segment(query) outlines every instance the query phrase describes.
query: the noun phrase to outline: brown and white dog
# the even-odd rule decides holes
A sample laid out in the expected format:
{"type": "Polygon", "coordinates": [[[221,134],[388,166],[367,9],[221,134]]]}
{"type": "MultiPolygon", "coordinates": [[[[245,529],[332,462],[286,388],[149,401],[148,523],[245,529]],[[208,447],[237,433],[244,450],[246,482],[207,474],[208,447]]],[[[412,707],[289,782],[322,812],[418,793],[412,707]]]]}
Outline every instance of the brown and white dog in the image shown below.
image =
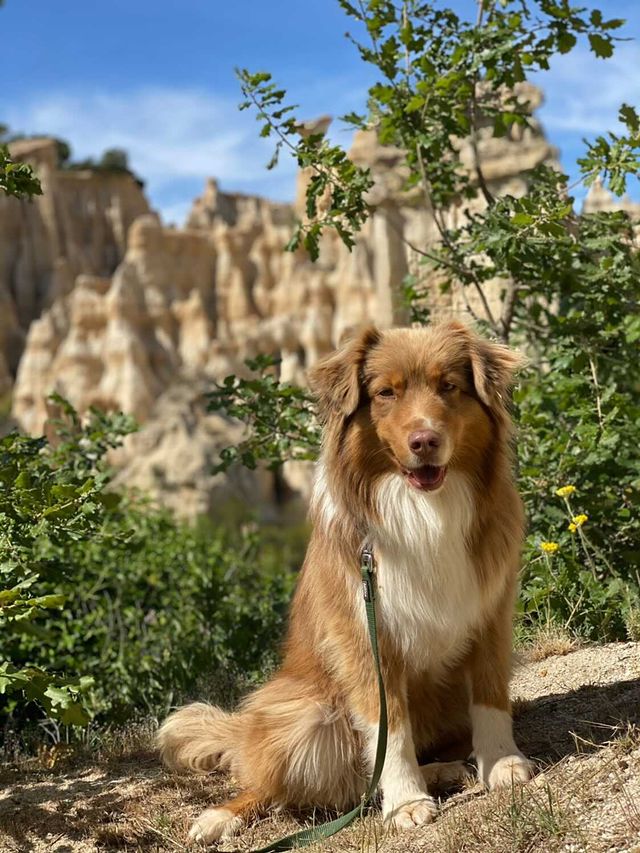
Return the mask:
{"type": "Polygon", "coordinates": [[[380,653],[388,703],[388,749],[380,783],[383,816],[402,829],[432,821],[437,807],[427,787],[434,779],[457,775],[461,763],[419,767],[417,754],[445,757],[455,742],[472,747],[481,781],[491,788],[528,780],[533,769],[514,743],[508,691],[511,661],[512,616],[523,529],[523,511],[512,478],[509,446],[511,426],[506,406],[509,386],[522,358],[507,348],[483,339],[459,322],[422,329],[367,330],[312,369],[310,379],[325,431],[311,509],[313,532],[292,605],[283,664],[271,680],[249,696],[235,714],[198,702],[169,715],[158,734],[162,756],[169,767],[206,771],[219,767],[229,769],[242,789],[237,798],[202,813],[190,835],[207,843],[239,832],[248,819],[275,805],[350,807],[364,794],[377,743],[379,700],[362,596],[359,563],[363,542],[371,543],[375,554],[380,653]]]}

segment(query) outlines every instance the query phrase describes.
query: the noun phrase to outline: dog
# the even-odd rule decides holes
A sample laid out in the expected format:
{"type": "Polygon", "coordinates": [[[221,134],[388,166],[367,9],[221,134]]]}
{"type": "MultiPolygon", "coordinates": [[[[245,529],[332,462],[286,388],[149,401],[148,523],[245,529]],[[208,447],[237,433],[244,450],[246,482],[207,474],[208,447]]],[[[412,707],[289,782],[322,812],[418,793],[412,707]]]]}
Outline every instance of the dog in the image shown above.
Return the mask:
{"type": "Polygon", "coordinates": [[[236,714],[199,702],[171,713],[158,732],[158,744],[165,763],[172,769],[228,769],[241,786],[239,796],[200,815],[189,836],[206,843],[236,834],[252,819],[273,806],[348,808],[360,801],[372,770],[378,734],[379,696],[361,589],[360,554],[365,542],[374,552],[380,655],[388,708],[388,748],[379,786],[383,818],[403,830],[431,822],[437,811],[431,783],[459,778],[466,765],[459,761],[419,766],[418,755],[467,758],[472,749],[479,778],[489,789],[528,781],[534,770],[514,742],[509,697],[513,612],[524,525],[522,506],[512,478],[509,390],[523,357],[503,345],[486,340],[462,323],[453,322],[424,328],[366,329],[311,369],[309,379],[324,431],[310,511],[313,530],[293,600],[282,666],[268,682],[247,697],[236,714]]]}

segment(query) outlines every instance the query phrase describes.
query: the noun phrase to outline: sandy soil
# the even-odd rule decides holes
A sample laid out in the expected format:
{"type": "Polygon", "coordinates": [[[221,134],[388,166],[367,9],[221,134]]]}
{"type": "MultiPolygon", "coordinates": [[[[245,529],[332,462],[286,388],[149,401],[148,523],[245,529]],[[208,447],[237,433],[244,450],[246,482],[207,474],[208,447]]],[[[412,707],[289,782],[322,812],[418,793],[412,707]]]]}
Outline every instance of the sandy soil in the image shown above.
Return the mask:
{"type": "MultiPolygon", "coordinates": [[[[466,851],[516,851],[612,853],[640,852],[640,644],[628,643],[589,648],[520,665],[513,680],[517,739],[523,750],[537,761],[542,773],[523,789],[488,795],[473,785],[443,801],[441,814],[434,824],[398,836],[385,830],[375,809],[365,819],[322,845],[325,851],[437,851],[443,853],[466,851]]],[[[47,753],[39,759],[0,771],[0,852],[7,853],[123,850],[128,851],[182,851],[190,822],[200,810],[234,792],[232,782],[220,776],[190,777],[164,772],[149,747],[149,736],[138,734],[93,758],[47,753]]],[[[275,815],[258,823],[237,840],[221,844],[220,850],[252,850],[325,815],[275,815]]]]}

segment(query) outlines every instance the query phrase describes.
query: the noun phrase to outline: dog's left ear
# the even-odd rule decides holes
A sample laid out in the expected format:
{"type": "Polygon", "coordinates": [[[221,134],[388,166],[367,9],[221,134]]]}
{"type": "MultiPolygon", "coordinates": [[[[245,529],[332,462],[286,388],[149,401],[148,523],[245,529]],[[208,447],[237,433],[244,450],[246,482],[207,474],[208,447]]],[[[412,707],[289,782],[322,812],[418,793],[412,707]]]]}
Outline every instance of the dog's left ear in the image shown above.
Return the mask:
{"type": "Polygon", "coordinates": [[[526,364],[525,357],[505,345],[493,342],[474,335],[470,349],[474,383],[479,397],[487,406],[493,410],[504,408],[507,404],[510,390],[514,382],[516,372],[526,364]]]}
{"type": "Polygon", "coordinates": [[[310,388],[317,399],[320,419],[326,421],[332,414],[347,417],[355,412],[360,402],[362,387],[362,369],[368,351],[380,341],[381,336],[379,330],[369,326],[344,344],[336,351],[311,368],[308,374],[310,388]]]}
{"type": "Polygon", "coordinates": [[[481,401],[495,413],[505,412],[510,389],[514,383],[514,378],[517,371],[526,365],[527,359],[521,354],[505,345],[487,340],[462,323],[451,323],[452,327],[466,338],[471,364],[474,386],[481,401]]]}

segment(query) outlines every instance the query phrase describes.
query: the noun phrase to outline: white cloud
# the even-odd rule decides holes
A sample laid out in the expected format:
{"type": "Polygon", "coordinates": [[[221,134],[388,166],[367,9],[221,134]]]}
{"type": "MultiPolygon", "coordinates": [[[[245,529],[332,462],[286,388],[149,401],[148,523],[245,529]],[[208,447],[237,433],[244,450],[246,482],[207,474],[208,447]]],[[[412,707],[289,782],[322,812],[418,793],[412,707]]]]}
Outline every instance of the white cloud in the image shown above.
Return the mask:
{"type": "MultiPolygon", "coordinates": [[[[127,92],[86,91],[71,93],[47,92],[29,102],[12,105],[3,117],[12,130],[33,134],[41,133],[62,137],[71,144],[74,158],[98,157],[107,147],[127,149],[131,168],[146,181],[146,189],[153,206],[160,211],[165,221],[182,224],[194,197],[202,191],[206,177],[217,177],[225,190],[262,194],[275,200],[292,200],[295,192],[296,163],[284,152],[277,170],[268,171],[265,167],[273,152],[274,141],[259,137],[259,127],[252,111],[239,112],[236,99],[219,97],[204,90],[173,88],[143,88],[127,92]]],[[[297,99],[305,105],[298,113],[303,118],[320,114],[327,105],[339,115],[364,101],[367,87],[337,76],[321,85],[316,80],[297,99]]],[[[331,139],[349,146],[351,133],[343,132],[333,125],[331,139]]]]}
{"type": "MultiPolygon", "coordinates": [[[[613,56],[605,61],[597,58],[585,45],[564,56],[555,57],[550,71],[539,74],[533,81],[544,90],[545,102],[537,114],[551,142],[560,149],[562,164],[570,179],[573,194],[580,203],[588,192],[583,185],[579,185],[581,175],[576,161],[587,151],[583,139],[591,141],[599,135],[605,135],[608,131],[619,132],[624,129],[618,120],[619,109],[623,102],[640,107],[640,45],[636,42],[619,43],[613,56]]],[[[640,186],[633,178],[626,188],[633,199],[638,199],[640,186]]]]}
{"type": "Polygon", "coordinates": [[[599,59],[584,46],[566,55],[557,57],[549,71],[538,75],[535,81],[545,92],[545,104],[540,111],[540,116],[549,135],[568,133],[591,136],[615,129],[618,110],[622,102],[640,105],[640,46],[636,43],[623,43],[617,47],[613,57],[605,61],[599,59]]]}
{"type": "Polygon", "coordinates": [[[30,103],[14,106],[5,117],[11,128],[29,133],[44,133],[59,136],[69,141],[76,159],[99,155],[107,148],[123,148],[128,151],[130,165],[146,182],[151,201],[169,221],[182,221],[193,197],[202,187],[207,176],[219,178],[225,188],[259,192],[280,199],[291,198],[294,190],[295,163],[285,157],[276,173],[264,170],[273,149],[271,141],[258,138],[258,126],[251,114],[238,112],[236,102],[219,98],[203,91],[174,89],[142,89],[134,92],[113,94],[102,92],[70,94],[48,93],[30,103]]]}

